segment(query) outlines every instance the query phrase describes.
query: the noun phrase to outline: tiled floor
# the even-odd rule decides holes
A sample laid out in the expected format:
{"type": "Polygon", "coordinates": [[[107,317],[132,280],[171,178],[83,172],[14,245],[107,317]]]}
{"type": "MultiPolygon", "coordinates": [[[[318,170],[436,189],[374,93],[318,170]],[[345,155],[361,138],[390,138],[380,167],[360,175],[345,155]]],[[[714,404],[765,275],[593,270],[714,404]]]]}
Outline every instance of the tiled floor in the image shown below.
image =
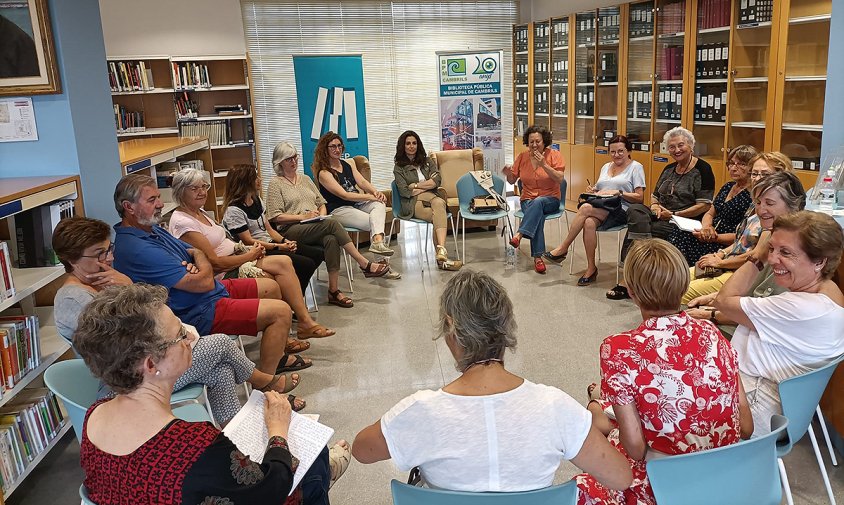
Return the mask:
{"type": "MultiPolygon", "coordinates": [[[[433,257],[428,265],[418,250],[414,227],[404,229],[392,264],[405,275],[400,281],[368,280],[356,275],[354,294],[355,308],[345,309],[321,304],[317,320],[339,331],[336,337],[313,341],[309,353],[316,365],[302,373],[303,381],[295,392],[308,400],[307,412],[322,414],[321,421],[335,428],[337,435],[351,441],[359,429],[371,423],[402,398],[421,388],[438,388],[457,377],[449,351],[441,340],[433,340],[438,317],[438,295],[452,273],[436,271],[433,257]]],[[[534,273],[524,242],[516,271],[505,271],[501,236],[490,232],[467,234],[468,267],[491,273],[505,285],[516,307],[519,343],[517,352],[506,356],[508,369],[531,380],[559,387],[579,400],[585,400],[585,386],[598,378],[598,345],[605,335],[636,326],[641,318],[633,303],[607,301],[603,292],[613,285],[617,242],[611,233],[602,237],[603,261],[597,285],[581,289],[574,284],[585,264],[581,244],[577,244],[575,275],[569,276],[567,262],[562,269],[551,264],[545,276],[534,273]]],[[[83,476],[78,464],[79,447],[71,432],[12,496],[10,505],[79,503],[76,492],[83,476]]],[[[367,466],[353,462],[347,473],[330,492],[333,504],[389,504],[389,480],[406,478],[389,461],[367,466]]],[[[797,504],[828,502],[808,439],[804,439],[785,460],[797,504]]],[[[827,462],[837,499],[844,502],[844,467],[834,468],[827,462]]],[[[564,461],[558,472],[558,482],[571,477],[577,469],[564,461]]],[[[556,223],[547,225],[549,247],[558,240],[556,223]]],[[[316,288],[320,301],[325,300],[324,270],[316,288]]],[[[257,352],[257,346],[247,344],[247,352],[257,352]]],[[[343,275],[340,286],[348,286],[343,275]]]]}

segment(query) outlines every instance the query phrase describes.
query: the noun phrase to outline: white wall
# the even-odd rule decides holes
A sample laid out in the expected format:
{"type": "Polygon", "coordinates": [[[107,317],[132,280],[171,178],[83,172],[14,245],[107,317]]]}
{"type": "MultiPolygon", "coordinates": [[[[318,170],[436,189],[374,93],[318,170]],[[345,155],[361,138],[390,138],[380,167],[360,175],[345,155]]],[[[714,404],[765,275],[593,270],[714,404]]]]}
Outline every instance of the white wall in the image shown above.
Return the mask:
{"type": "Polygon", "coordinates": [[[106,52],[107,56],[142,55],[205,55],[242,54],[246,52],[240,2],[236,0],[99,0],[106,52]]]}
{"type": "Polygon", "coordinates": [[[526,23],[532,21],[543,20],[562,15],[594,9],[600,7],[620,5],[630,0],[567,0],[563,1],[557,0],[520,0],[519,19],[520,23],[526,23]]]}

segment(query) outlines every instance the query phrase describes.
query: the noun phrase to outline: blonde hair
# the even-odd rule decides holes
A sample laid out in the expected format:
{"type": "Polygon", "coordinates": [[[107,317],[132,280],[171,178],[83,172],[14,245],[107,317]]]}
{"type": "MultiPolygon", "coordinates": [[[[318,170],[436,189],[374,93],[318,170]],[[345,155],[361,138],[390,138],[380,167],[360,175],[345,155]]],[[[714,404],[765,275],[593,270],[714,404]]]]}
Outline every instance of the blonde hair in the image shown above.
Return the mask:
{"type": "Polygon", "coordinates": [[[674,310],[679,308],[682,297],[687,290],[690,282],[690,274],[689,267],[682,253],[674,246],[668,242],[660,239],[643,239],[634,241],[625,260],[624,277],[635,301],[640,308],[653,311],[674,310]]]}
{"type": "Polygon", "coordinates": [[[790,172],[794,169],[792,163],[789,157],[782,153],[777,151],[773,151],[769,152],[762,152],[758,153],[750,160],[749,164],[751,168],[757,161],[762,160],[773,170],[776,172],[780,172],[785,171],[790,172]]]}

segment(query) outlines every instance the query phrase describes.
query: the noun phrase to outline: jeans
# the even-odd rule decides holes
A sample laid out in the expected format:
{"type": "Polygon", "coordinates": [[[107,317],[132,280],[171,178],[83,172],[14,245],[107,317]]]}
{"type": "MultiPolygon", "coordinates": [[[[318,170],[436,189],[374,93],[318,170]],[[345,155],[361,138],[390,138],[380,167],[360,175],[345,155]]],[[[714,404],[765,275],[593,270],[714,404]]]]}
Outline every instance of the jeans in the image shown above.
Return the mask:
{"type": "Polygon", "coordinates": [[[303,477],[301,484],[303,499],[303,505],[329,505],[329,497],[328,492],[331,475],[329,460],[329,449],[325,446],[319,455],[303,477]]]}
{"type": "Polygon", "coordinates": [[[521,207],[524,217],[520,225],[518,232],[529,239],[531,243],[531,257],[539,257],[546,251],[546,247],[544,234],[545,216],[554,213],[559,212],[560,204],[560,199],[549,196],[543,196],[530,200],[521,200],[521,207]]]}

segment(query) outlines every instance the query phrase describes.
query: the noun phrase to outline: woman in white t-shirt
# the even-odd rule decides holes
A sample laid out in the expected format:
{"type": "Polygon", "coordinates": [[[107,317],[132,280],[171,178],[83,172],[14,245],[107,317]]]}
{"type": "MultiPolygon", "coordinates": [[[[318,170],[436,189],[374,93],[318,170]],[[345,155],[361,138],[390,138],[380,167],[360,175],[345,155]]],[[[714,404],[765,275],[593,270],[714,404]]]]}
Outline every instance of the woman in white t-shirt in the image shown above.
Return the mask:
{"type": "Polygon", "coordinates": [[[512,304],[503,287],[486,274],[465,269],[447,282],[440,301],[441,331],[462,375],[442,389],[420,391],[402,400],[378,421],[362,430],[354,441],[352,453],[362,464],[392,459],[400,470],[407,471],[418,466],[423,479],[430,487],[473,492],[512,492],[538,489],[551,485],[561,459],[568,459],[612,489],[625,489],[633,479],[627,462],[592,425],[590,413],[567,394],[556,388],[530,382],[507,371],[503,364],[504,351],[516,347],[515,324],[512,304]]]}
{"type": "Polygon", "coordinates": [[[760,257],[751,256],[723,286],[714,302],[715,308],[739,325],[731,341],[738,354],[740,372],[754,419],[754,435],[770,433],[770,415],[782,413],[777,383],[821,367],[844,352],[844,294],[831,279],[839,264],[844,246],[844,232],[831,216],[810,211],[802,211],[776,218],[767,252],[763,251],[760,257]],[[774,273],[774,282],[789,292],[765,298],[745,296],[758,273],[768,264],[774,273]]]}
{"type": "Polygon", "coordinates": [[[627,209],[631,203],[642,203],[645,184],[644,168],[639,162],[632,160],[630,154],[631,144],[627,137],[620,135],[612,138],[609,143],[609,152],[612,160],[602,167],[600,175],[594,186],[587,186],[587,192],[604,198],[579,204],[577,215],[570,225],[568,235],[561,245],[542,256],[549,261],[560,264],[565,260],[570,247],[582,230],[587,262],[587,269],[577,282],[578,286],[585,286],[596,282],[598,272],[595,260],[595,253],[597,245],[597,231],[627,224],[627,209]]]}

